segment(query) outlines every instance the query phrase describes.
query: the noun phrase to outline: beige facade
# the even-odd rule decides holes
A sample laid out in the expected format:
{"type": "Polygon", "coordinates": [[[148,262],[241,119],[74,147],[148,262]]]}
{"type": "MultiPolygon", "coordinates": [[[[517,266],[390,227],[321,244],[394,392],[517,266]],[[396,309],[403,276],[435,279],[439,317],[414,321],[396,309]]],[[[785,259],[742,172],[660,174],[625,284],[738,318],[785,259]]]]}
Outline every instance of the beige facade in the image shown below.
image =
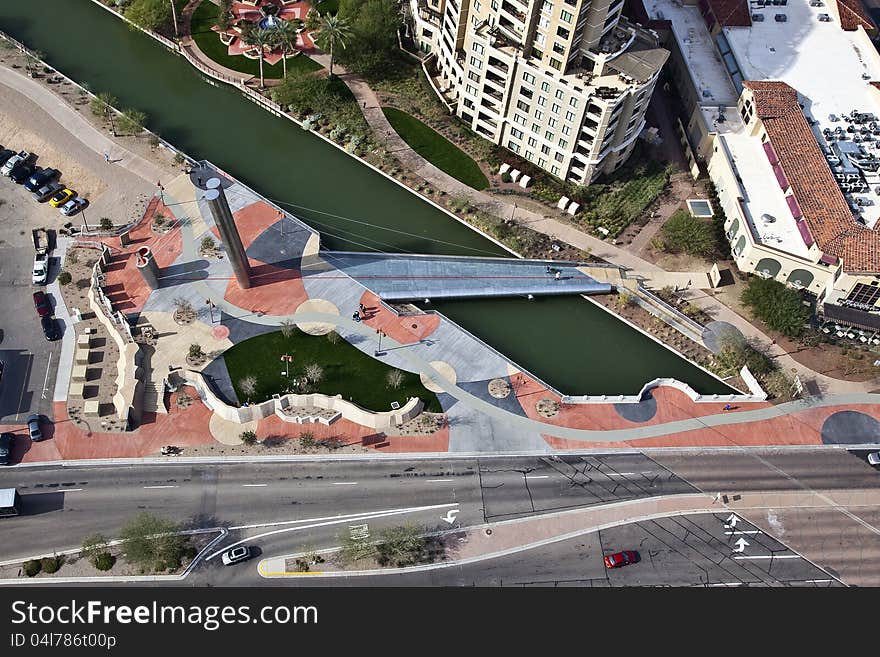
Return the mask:
{"type": "Polygon", "coordinates": [[[587,185],[601,173],[613,171],[627,159],[643,126],[648,102],[668,53],[658,46],[657,35],[621,19],[622,0],[441,0],[413,0],[410,9],[415,40],[434,55],[435,87],[447,105],[477,133],[515,152],[559,178],[587,185]]]}

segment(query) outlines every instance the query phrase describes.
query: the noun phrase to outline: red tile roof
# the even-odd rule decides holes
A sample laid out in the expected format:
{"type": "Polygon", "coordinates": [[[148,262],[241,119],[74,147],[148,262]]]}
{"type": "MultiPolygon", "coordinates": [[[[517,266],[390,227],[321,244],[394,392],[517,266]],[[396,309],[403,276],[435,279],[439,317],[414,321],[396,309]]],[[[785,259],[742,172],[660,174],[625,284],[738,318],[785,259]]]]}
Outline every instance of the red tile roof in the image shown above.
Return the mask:
{"type": "Polygon", "coordinates": [[[761,119],[812,235],[818,246],[824,253],[842,258],[844,271],[856,273],[880,273],[880,234],[855,222],[848,205],[830,169],[798,102],[797,92],[784,82],[768,81],[755,82],[745,81],[744,86],[753,92],[756,115],[761,119]]]}
{"type": "Polygon", "coordinates": [[[860,0],[837,0],[837,4],[842,30],[855,31],[860,25],[867,31],[875,30],[875,26],[861,4],[860,0]]]}

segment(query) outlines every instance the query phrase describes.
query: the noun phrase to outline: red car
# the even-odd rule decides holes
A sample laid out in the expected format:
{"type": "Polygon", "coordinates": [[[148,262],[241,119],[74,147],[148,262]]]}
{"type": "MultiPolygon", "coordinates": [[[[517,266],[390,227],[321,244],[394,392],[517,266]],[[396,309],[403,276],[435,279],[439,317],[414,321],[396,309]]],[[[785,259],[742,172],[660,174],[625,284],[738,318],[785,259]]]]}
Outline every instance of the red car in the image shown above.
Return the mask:
{"type": "Polygon", "coordinates": [[[609,569],[621,567],[638,561],[638,554],[633,551],[627,550],[605,556],[604,559],[605,566],[609,569]]]}
{"type": "Polygon", "coordinates": [[[44,291],[38,291],[33,293],[34,306],[39,317],[47,317],[52,315],[52,306],[44,291]]]}

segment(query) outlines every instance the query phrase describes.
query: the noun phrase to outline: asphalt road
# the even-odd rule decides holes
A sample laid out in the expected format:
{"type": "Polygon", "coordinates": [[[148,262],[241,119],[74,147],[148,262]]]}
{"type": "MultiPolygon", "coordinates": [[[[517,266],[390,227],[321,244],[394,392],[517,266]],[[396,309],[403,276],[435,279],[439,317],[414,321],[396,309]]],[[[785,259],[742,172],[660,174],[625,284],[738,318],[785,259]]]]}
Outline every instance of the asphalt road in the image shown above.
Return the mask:
{"type": "MultiPolygon", "coordinates": [[[[0,298],[3,302],[0,317],[0,357],[5,363],[5,370],[0,385],[0,424],[22,424],[31,412],[52,417],[52,400],[61,341],[50,343],[45,340],[33,305],[32,292],[45,287],[31,285],[31,274],[34,254],[31,229],[39,223],[45,207],[33,201],[23,187],[15,184],[8,178],[0,176],[0,255],[0,298]]],[[[58,271],[58,259],[50,256],[50,278],[56,276],[58,271]]],[[[57,301],[49,294],[53,307],[57,301]]]]}

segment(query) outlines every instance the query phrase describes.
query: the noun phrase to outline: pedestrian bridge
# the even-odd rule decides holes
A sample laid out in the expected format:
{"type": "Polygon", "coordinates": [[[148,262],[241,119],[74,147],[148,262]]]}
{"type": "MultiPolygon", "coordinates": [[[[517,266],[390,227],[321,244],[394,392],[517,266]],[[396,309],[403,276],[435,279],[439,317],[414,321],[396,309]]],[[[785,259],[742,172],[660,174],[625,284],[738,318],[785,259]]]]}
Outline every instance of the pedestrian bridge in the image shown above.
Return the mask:
{"type": "MultiPolygon", "coordinates": [[[[379,254],[329,251],[319,253],[323,260],[360,283],[386,301],[397,302],[427,299],[458,299],[527,296],[602,294],[612,292],[612,284],[600,282],[578,269],[587,263],[524,259],[400,254],[379,254]]],[[[303,268],[303,276],[309,276],[308,268],[303,268]]]]}

